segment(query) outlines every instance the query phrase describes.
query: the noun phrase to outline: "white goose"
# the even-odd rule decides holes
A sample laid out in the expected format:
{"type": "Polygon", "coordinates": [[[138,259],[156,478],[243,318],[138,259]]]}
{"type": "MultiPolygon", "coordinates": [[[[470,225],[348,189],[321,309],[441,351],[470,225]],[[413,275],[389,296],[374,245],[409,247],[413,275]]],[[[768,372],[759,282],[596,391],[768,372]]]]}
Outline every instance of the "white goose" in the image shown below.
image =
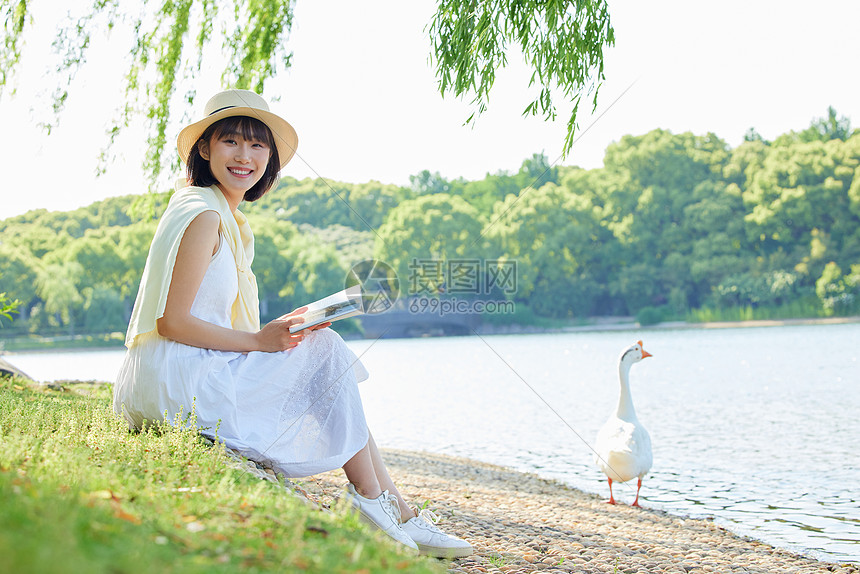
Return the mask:
{"type": "Polygon", "coordinates": [[[596,440],[594,461],[607,476],[610,490],[609,504],[615,504],[612,489],[613,482],[626,482],[638,476],[636,499],[632,506],[639,506],[638,499],[643,477],[650,470],[652,462],[651,442],[648,432],[637,419],[629,387],[629,371],[632,365],[651,355],[642,347],[642,340],[622,352],[619,362],[620,394],[616,412],[612,414],[599,432],[596,440]]]}

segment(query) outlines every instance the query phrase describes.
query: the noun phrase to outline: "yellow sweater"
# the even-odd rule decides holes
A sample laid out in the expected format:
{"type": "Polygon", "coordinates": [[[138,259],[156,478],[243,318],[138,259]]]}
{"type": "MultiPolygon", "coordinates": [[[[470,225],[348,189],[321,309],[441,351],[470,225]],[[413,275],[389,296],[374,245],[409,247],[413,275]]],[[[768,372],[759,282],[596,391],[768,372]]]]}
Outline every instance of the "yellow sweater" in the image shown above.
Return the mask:
{"type": "Polygon", "coordinates": [[[234,329],[256,333],[260,327],[258,290],[256,280],[251,270],[254,253],[254,238],[246,217],[238,210],[231,212],[228,203],[219,189],[213,186],[208,188],[188,187],[180,189],[171,197],[168,206],[157,227],[149,252],[126,336],[126,347],[131,348],[135,343],[138,336],[156,330],[156,321],[163,316],[178,249],[188,225],[203,211],[216,211],[221,219],[220,234],[230,248],[236,263],[239,287],[239,292],[232,309],[232,324],[234,329]]]}

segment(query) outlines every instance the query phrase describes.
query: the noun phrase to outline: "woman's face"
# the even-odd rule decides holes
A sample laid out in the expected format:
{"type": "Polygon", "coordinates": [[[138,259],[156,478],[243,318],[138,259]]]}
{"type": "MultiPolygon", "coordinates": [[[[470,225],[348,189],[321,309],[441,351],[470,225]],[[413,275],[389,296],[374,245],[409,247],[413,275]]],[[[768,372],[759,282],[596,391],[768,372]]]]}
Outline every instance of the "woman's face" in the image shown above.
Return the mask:
{"type": "Polygon", "coordinates": [[[246,139],[240,134],[224,133],[210,138],[208,149],[201,149],[201,156],[209,162],[212,175],[217,179],[219,187],[228,199],[234,199],[236,206],[244,197],[245,193],[255,185],[264,175],[270,156],[270,149],[265,143],[255,139],[246,139]]]}

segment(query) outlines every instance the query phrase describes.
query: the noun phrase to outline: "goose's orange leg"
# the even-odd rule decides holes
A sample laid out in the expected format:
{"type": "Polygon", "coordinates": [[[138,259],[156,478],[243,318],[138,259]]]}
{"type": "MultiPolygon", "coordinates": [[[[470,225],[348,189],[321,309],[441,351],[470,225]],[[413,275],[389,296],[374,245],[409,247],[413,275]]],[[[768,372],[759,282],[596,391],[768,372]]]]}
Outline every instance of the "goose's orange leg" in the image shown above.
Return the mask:
{"type": "Polygon", "coordinates": [[[609,504],[616,504],[616,502],[613,495],[612,488],[612,484],[613,482],[611,478],[607,477],[608,482],[610,491],[610,497],[609,501],[606,502],[609,504]]]}
{"type": "Polygon", "coordinates": [[[642,483],[642,479],[641,476],[638,480],[637,487],[637,492],[635,500],[632,506],[636,507],[640,507],[639,503],[638,502],[639,495],[639,491],[641,488],[642,483]]]}

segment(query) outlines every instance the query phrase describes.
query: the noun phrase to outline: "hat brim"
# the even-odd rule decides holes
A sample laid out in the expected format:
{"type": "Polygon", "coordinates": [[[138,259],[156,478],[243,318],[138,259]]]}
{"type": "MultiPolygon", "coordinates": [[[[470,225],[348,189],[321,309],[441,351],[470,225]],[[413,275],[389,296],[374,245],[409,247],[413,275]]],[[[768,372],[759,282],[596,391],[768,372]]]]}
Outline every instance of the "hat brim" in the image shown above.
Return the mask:
{"type": "Polygon", "coordinates": [[[185,127],[179,134],[177,141],[178,152],[183,163],[187,164],[190,153],[197,141],[209,126],[224,118],[239,116],[246,116],[260,120],[271,130],[279,156],[281,169],[292,159],[297,149],[298,139],[295,129],[285,120],[273,113],[268,111],[250,107],[230,107],[216,112],[197,122],[185,127]]]}

